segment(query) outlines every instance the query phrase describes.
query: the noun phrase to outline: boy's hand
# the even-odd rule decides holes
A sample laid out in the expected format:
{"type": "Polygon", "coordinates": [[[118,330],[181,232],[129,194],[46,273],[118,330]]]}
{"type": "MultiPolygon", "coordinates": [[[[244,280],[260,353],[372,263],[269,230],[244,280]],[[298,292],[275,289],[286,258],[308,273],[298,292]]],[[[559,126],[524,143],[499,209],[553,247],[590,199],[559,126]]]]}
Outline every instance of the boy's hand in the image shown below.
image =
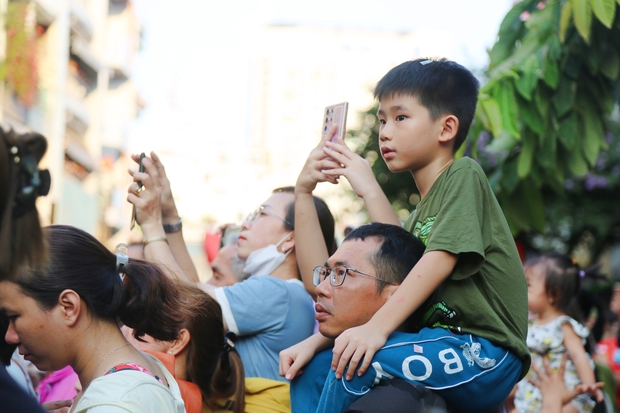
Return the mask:
{"type": "Polygon", "coordinates": [[[334,177],[345,176],[358,196],[364,199],[383,192],[378,184],[368,161],[349,149],[341,137],[335,142],[326,141],[324,151],[325,155],[331,157],[343,167],[337,167],[324,171],[324,174],[329,177],[334,177]]]}
{"type": "Polygon", "coordinates": [[[345,369],[348,363],[349,366],[346,373],[346,379],[351,380],[356,369],[362,358],[364,359],[357,373],[359,377],[365,373],[369,366],[375,353],[384,346],[387,341],[387,336],[373,325],[369,322],[360,326],[351,328],[345,331],[335,340],[335,344],[333,349],[332,368],[335,372],[336,378],[340,379],[343,375],[345,369]]]}
{"type": "Polygon", "coordinates": [[[279,374],[289,380],[291,380],[302,373],[301,368],[308,364],[312,360],[316,353],[329,346],[332,344],[332,340],[326,338],[319,334],[314,334],[301,342],[282,351],[279,354],[280,361],[279,366],[279,374]]]}
{"type": "Polygon", "coordinates": [[[296,192],[311,193],[319,182],[329,182],[333,184],[338,184],[338,176],[333,174],[328,175],[324,173],[329,169],[340,168],[341,165],[328,157],[323,150],[326,144],[333,136],[337,131],[337,126],[333,126],[321,139],[318,145],[311,151],[301,172],[297,180],[295,187],[296,192]]]}
{"type": "Polygon", "coordinates": [[[308,364],[312,359],[315,353],[304,345],[304,341],[279,352],[280,361],[279,366],[279,374],[289,380],[291,380],[299,375],[304,371],[300,369],[308,364]]]}

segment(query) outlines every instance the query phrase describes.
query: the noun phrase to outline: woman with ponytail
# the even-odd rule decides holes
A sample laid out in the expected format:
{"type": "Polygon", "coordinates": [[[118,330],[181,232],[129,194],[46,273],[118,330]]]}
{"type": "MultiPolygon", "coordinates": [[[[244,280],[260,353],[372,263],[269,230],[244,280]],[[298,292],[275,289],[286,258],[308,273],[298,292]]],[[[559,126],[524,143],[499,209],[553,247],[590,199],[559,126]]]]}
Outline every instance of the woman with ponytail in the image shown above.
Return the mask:
{"type": "Polygon", "coordinates": [[[42,370],[59,370],[69,364],[78,375],[83,390],[76,396],[71,412],[78,413],[90,411],[121,412],[163,412],[180,413],[185,411],[178,386],[173,377],[158,360],[135,349],[123,336],[118,326],[122,323],[133,328],[136,337],[146,334],[163,341],[175,340],[187,315],[178,287],[158,267],[139,260],[130,260],[126,254],[126,248],[117,248],[117,254],[112,253],[88,233],[70,226],[52,226],[44,229],[44,237],[49,247],[49,262],[41,269],[21,269],[12,281],[0,281],[0,303],[10,322],[5,338],[8,343],[17,345],[21,354],[42,370]]]}
{"type": "Polygon", "coordinates": [[[122,329],[123,334],[135,347],[156,357],[175,375],[180,387],[187,413],[197,413],[218,411],[222,408],[237,413],[244,413],[244,375],[241,360],[229,336],[225,334],[221,309],[216,300],[197,287],[185,283],[178,285],[187,317],[182,324],[175,340],[167,341],[157,340],[147,334],[136,339],[134,331],[125,325],[122,329]]]}

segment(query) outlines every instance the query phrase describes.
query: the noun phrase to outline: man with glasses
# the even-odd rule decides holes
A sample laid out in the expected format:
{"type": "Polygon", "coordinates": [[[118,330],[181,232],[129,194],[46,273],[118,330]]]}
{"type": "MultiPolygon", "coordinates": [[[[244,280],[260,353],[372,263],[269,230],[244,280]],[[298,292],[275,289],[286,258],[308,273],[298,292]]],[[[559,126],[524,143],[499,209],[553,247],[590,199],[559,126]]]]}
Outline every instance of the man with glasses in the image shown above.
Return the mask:
{"type": "MultiPolygon", "coordinates": [[[[316,286],[317,303],[315,308],[320,333],[291,348],[280,353],[280,373],[291,379],[291,404],[294,412],[368,412],[387,411],[446,412],[446,403],[438,394],[453,400],[462,400],[468,390],[464,383],[471,381],[474,386],[500,386],[501,380],[493,370],[492,365],[503,363],[502,350],[495,351],[482,339],[463,334],[456,334],[443,328],[422,328],[422,318],[429,316],[416,311],[401,327],[402,332],[393,333],[383,348],[375,354],[368,370],[361,377],[356,374],[349,380],[336,376],[332,366],[332,352],[329,348],[309,358],[308,348],[325,349],[325,337],[335,339],[345,330],[366,323],[394,292],[423,254],[425,248],[422,242],[401,227],[387,224],[372,223],[353,230],[338,249],[324,265],[313,268],[313,281],[316,286]],[[310,359],[310,364],[303,366],[310,359]]],[[[438,307],[431,311],[449,311],[438,307]]],[[[493,399],[493,391],[489,391],[489,399],[493,399]]]]}
{"type": "MultiPolygon", "coordinates": [[[[298,345],[284,351],[280,354],[280,373],[290,379],[297,374],[300,360],[288,359],[289,354],[297,356],[296,349],[307,342],[320,341],[322,337],[335,338],[346,329],[363,324],[383,305],[423,254],[424,246],[421,241],[400,227],[381,223],[371,223],[354,229],[324,265],[313,268],[313,282],[316,286],[316,318],[319,323],[319,333],[298,345]]],[[[317,354],[308,365],[303,367],[303,374],[291,382],[291,404],[293,412],[312,412],[316,411],[320,397],[326,383],[332,357],[331,348],[317,354]]],[[[409,330],[415,322],[415,314],[406,323],[409,330]]]]}

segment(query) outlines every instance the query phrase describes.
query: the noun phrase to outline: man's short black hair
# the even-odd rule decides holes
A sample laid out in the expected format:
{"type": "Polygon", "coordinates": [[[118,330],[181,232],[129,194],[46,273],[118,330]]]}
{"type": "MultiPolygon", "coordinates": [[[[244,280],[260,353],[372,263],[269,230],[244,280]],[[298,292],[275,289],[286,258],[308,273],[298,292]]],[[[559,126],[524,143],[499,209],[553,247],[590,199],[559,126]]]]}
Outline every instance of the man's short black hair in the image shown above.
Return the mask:
{"type": "Polygon", "coordinates": [[[371,263],[376,271],[377,281],[377,288],[380,293],[387,284],[381,280],[400,285],[414,266],[422,256],[425,250],[425,245],[417,238],[401,227],[394,225],[374,222],[369,224],[363,225],[355,229],[347,236],[343,242],[359,239],[363,241],[367,238],[376,238],[382,245],[370,259],[371,263]]]}
{"type": "Polygon", "coordinates": [[[455,62],[445,59],[434,59],[422,58],[416,60],[404,62],[390,70],[378,83],[373,94],[379,100],[401,94],[416,97],[422,106],[428,109],[432,119],[436,121],[441,115],[451,114],[459,119],[459,127],[454,140],[454,153],[458,150],[466,138],[475,113],[479,88],[479,82],[469,70],[455,62]]]}

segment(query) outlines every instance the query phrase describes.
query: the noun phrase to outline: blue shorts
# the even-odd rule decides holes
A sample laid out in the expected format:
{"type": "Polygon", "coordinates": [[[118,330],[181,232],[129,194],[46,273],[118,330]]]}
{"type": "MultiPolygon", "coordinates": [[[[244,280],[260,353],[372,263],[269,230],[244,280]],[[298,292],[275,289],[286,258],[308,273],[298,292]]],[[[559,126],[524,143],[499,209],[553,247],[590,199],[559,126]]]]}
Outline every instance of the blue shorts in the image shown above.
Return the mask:
{"type": "MultiPolygon", "coordinates": [[[[462,412],[485,412],[493,409],[503,402],[518,381],[522,368],[522,363],[513,353],[484,339],[467,334],[456,334],[442,328],[425,328],[417,333],[393,333],[384,347],[376,353],[367,372],[361,378],[356,375],[348,382],[344,377],[336,380],[335,373],[330,367],[330,363],[325,366],[328,372],[316,411],[322,413],[342,412],[353,402],[368,392],[381,381],[397,377],[422,386],[437,392],[445,398],[446,402],[462,412]]],[[[319,357],[320,361],[332,358],[319,357]]]]}

